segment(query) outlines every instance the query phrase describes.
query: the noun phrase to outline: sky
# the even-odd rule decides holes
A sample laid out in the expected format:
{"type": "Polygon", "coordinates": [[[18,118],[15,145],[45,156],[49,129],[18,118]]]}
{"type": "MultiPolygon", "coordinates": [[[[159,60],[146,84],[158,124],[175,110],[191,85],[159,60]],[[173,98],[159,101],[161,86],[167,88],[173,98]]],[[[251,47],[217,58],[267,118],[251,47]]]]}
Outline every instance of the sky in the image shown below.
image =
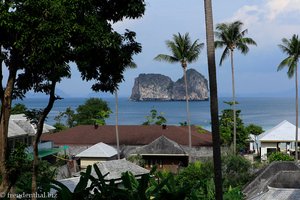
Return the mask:
{"type": "MultiPolygon", "coordinates": [[[[294,95],[295,81],[287,78],[286,69],[277,72],[277,65],[286,57],[278,47],[282,38],[291,38],[294,33],[300,35],[300,0],[212,0],[214,24],[232,22],[236,20],[241,20],[244,24],[243,29],[248,29],[247,37],[250,37],[256,41],[257,46],[249,46],[250,50],[246,56],[236,51],[234,55],[236,95],[242,97],[269,96],[283,97],[294,95]]],[[[122,34],[126,28],[137,33],[137,41],[141,43],[142,47],[142,52],[134,57],[134,62],[139,66],[135,69],[128,69],[124,74],[125,80],[119,85],[119,96],[125,97],[129,97],[134,83],[134,79],[141,73],[159,73],[170,77],[174,81],[182,77],[182,69],[180,64],[171,64],[152,60],[158,54],[169,54],[164,41],[172,39],[173,34],[182,33],[180,34],[188,33],[193,41],[197,39],[205,44],[205,32],[204,3],[200,0],[165,0],[161,1],[155,0],[146,0],[146,10],[143,17],[135,20],[124,20],[113,25],[114,29],[122,34]]],[[[64,80],[57,87],[71,97],[84,97],[93,92],[90,88],[91,83],[81,81],[80,75],[76,70],[72,70],[72,78],[64,80]]],[[[217,65],[217,70],[218,90],[219,96],[227,97],[231,96],[231,76],[230,59],[228,58],[221,66],[217,65]]],[[[187,68],[193,68],[200,72],[208,79],[208,72],[206,52],[206,45],[202,51],[199,58],[196,62],[189,64],[187,68]]],[[[222,50],[216,50],[216,62],[218,65],[222,50]]],[[[103,93],[98,96],[108,96],[103,93]]]]}

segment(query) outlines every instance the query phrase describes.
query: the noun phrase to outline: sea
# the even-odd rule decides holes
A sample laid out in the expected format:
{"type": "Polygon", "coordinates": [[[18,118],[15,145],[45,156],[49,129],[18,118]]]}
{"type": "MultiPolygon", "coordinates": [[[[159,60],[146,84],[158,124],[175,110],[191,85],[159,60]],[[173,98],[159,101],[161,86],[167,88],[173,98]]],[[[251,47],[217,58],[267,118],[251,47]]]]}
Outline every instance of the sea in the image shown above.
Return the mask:
{"type": "MultiPolygon", "coordinates": [[[[287,120],[295,125],[295,102],[294,98],[259,97],[242,97],[237,99],[238,103],[236,106],[241,112],[241,117],[245,125],[251,124],[251,123],[262,126],[265,131],[275,126],[284,120],[287,120]]],[[[143,102],[132,101],[125,97],[118,98],[119,124],[124,125],[138,125],[143,123],[146,119],[145,117],[150,114],[150,110],[154,108],[167,119],[167,124],[172,125],[178,125],[182,122],[186,121],[187,117],[186,110],[186,101],[141,101],[143,102]]],[[[210,101],[190,101],[189,104],[190,108],[191,124],[199,125],[208,130],[211,130],[210,109],[210,101]]],[[[56,101],[52,110],[48,116],[46,123],[52,125],[56,122],[54,119],[59,113],[64,111],[69,107],[75,110],[80,105],[84,104],[87,98],[66,98],[61,100],[56,101]]],[[[23,103],[27,108],[34,109],[40,109],[44,108],[48,100],[44,98],[26,98],[23,100],[16,100],[12,103],[23,103]]],[[[108,104],[113,113],[110,116],[106,121],[106,124],[111,125],[115,125],[115,98],[103,98],[108,104]]],[[[221,97],[223,98],[219,98],[219,112],[231,107],[223,102],[230,101],[232,98],[221,97]]]]}

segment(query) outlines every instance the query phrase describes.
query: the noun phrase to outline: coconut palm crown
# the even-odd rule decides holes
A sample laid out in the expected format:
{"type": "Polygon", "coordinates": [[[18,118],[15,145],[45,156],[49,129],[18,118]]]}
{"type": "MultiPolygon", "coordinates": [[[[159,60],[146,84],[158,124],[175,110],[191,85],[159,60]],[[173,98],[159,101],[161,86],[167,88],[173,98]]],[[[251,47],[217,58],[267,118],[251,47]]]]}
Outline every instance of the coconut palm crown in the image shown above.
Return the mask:
{"type": "Polygon", "coordinates": [[[280,44],[278,45],[282,52],[288,55],[288,57],[283,60],[282,61],[279,65],[277,71],[281,70],[285,67],[288,67],[288,71],[287,73],[289,78],[292,78],[294,75],[297,68],[297,65],[299,61],[300,57],[300,40],[297,35],[293,34],[292,39],[288,39],[284,38],[282,40],[282,44],[280,44]]]}
{"type": "Polygon", "coordinates": [[[221,66],[226,57],[228,57],[230,53],[230,51],[234,51],[234,49],[238,49],[242,54],[247,54],[250,48],[246,45],[257,45],[255,41],[252,39],[244,36],[248,33],[248,29],[242,30],[243,23],[239,21],[236,21],[232,23],[222,23],[217,25],[215,35],[218,40],[215,41],[215,47],[217,48],[221,48],[225,47],[221,57],[219,65],[220,64],[221,66]]]}
{"type": "Polygon", "coordinates": [[[180,62],[182,67],[185,68],[187,67],[187,63],[195,62],[198,58],[204,45],[203,43],[198,43],[198,39],[192,43],[188,33],[184,34],[186,35],[181,35],[179,32],[178,35],[174,34],[173,36],[173,40],[168,40],[167,39],[166,44],[169,50],[171,51],[172,55],[160,54],[154,58],[155,60],[160,61],[165,61],[171,63],[175,63],[180,62]]]}
{"type": "Polygon", "coordinates": [[[295,144],[295,150],[296,148],[295,155],[296,161],[298,161],[298,70],[297,70],[300,57],[300,40],[297,35],[294,34],[291,39],[282,38],[282,44],[278,45],[282,52],[288,55],[289,56],[282,60],[277,69],[277,71],[281,70],[285,67],[288,67],[288,71],[287,74],[289,78],[291,78],[295,76],[296,102],[295,108],[296,114],[296,119],[295,144]]]}

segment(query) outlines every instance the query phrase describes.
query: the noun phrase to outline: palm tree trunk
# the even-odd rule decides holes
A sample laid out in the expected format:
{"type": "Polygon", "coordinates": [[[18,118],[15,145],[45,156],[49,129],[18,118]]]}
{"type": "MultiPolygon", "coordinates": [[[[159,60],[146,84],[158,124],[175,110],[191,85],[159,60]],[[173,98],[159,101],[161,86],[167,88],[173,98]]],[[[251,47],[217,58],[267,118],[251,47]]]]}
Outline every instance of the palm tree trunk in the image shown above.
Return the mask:
{"type": "Polygon", "coordinates": [[[116,120],[115,124],[116,134],[117,150],[117,154],[118,160],[120,159],[120,155],[119,140],[119,136],[118,121],[118,93],[116,88],[115,91],[115,118],[116,116],[115,120],[116,120]]]}
{"type": "Polygon", "coordinates": [[[186,66],[184,66],[183,69],[185,85],[186,101],[186,105],[187,119],[188,131],[189,137],[188,135],[189,141],[188,139],[189,145],[189,152],[190,150],[189,157],[189,162],[191,162],[191,150],[192,146],[191,131],[190,116],[189,105],[189,101],[188,88],[186,72],[186,66]]]}
{"type": "Polygon", "coordinates": [[[214,171],[215,193],[215,200],[223,200],[222,186],[222,182],[221,159],[220,139],[219,124],[218,101],[217,86],[216,67],[215,60],[215,56],[214,37],[213,26],[212,5],[211,0],[204,0],[205,15],[206,33],[207,52],[208,68],[209,75],[210,97],[210,101],[211,123],[212,129],[213,149],[214,171]]]}
{"type": "Polygon", "coordinates": [[[232,93],[233,109],[233,124],[234,122],[233,127],[233,151],[235,155],[236,153],[236,109],[235,102],[236,104],[235,89],[235,84],[234,71],[233,54],[233,50],[230,51],[231,55],[231,63],[232,79],[232,93]]]}
{"type": "Polygon", "coordinates": [[[295,80],[296,96],[296,126],[295,141],[295,161],[298,162],[298,81],[297,64],[296,66],[295,76],[295,80]]]}

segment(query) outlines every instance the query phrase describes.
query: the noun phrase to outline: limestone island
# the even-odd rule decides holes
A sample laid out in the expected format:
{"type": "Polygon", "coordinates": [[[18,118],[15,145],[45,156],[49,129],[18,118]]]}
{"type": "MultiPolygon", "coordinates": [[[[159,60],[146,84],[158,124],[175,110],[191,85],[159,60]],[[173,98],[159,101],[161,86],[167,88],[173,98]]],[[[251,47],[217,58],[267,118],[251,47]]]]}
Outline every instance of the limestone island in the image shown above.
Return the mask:
{"type": "MultiPolygon", "coordinates": [[[[185,86],[183,77],[179,79],[175,82],[172,81],[170,77],[164,75],[158,74],[140,74],[135,80],[134,85],[132,89],[132,93],[129,100],[138,101],[181,101],[185,100],[185,86]]],[[[208,100],[208,82],[206,78],[202,74],[198,72],[194,69],[187,69],[187,76],[188,90],[189,100],[194,101],[203,101],[208,100]]]]}

